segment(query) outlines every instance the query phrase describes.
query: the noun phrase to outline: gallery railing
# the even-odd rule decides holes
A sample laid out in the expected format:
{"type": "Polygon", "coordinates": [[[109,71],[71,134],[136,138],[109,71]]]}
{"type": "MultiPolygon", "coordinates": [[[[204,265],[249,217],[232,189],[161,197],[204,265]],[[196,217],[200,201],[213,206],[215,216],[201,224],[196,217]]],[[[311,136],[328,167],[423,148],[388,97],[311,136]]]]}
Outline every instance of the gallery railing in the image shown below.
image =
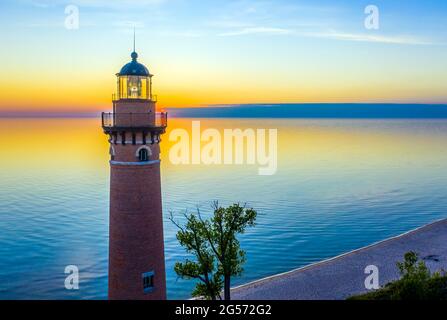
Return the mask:
{"type": "Polygon", "coordinates": [[[103,128],[108,129],[117,128],[115,129],[124,128],[166,128],[168,123],[168,113],[102,113],[102,124],[103,128]]]}

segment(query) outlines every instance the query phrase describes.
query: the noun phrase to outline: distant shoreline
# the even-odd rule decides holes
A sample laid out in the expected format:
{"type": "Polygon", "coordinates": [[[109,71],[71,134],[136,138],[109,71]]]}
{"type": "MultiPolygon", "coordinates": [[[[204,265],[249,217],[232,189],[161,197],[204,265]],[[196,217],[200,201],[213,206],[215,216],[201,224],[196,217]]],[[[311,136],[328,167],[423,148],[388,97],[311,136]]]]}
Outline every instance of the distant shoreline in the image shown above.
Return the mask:
{"type": "Polygon", "coordinates": [[[275,118],[279,119],[286,118],[296,118],[307,119],[311,118],[320,119],[336,119],[334,118],[354,119],[447,119],[447,105],[421,104],[279,104],[265,105],[254,104],[250,105],[226,106],[200,108],[168,109],[168,113],[172,116],[180,118],[275,118]]]}
{"type": "MultiPolygon", "coordinates": [[[[245,118],[298,119],[447,119],[447,104],[393,104],[389,103],[385,104],[337,103],[310,103],[306,104],[250,104],[209,106],[186,108],[165,108],[171,118],[245,118]]],[[[101,112],[42,112],[34,111],[30,112],[22,111],[4,111],[0,113],[0,118],[97,118],[101,116],[101,112]]]]}

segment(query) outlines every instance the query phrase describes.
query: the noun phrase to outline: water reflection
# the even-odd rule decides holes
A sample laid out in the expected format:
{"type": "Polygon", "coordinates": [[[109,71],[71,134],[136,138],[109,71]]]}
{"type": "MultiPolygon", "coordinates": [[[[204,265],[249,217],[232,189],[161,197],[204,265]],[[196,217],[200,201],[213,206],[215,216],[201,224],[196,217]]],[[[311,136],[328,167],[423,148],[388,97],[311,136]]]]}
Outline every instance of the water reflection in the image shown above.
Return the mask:
{"type": "MultiPolygon", "coordinates": [[[[191,128],[191,119],[171,119],[162,144],[162,169],[164,213],[194,210],[197,205],[209,212],[211,201],[218,199],[223,203],[245,202],[259,210],[258,225],[242,237],[242,246],[247,250],[248,260],[243,277],[236,280],[236,284],[296,268],[400,233],[445,216],[447,205],[447,150],[446,146],[447,122],[439,120],[324,120],[201,119],[202,129],[211,128],[274,128],[278,129],[278,173],[273,176],[258,176],[257,166],[202,165],[174,166],[169,161],[169,150],[173,143],[167,138],[173,128],[191,128]]],[[[58,298],[71,299],[106,298],[107,278],[108,202],[108,144],[97,119],[2,119],[0,123],[0,182],[0,298],[58,298]],[[81,272],[80,291],[72,292],[64,290],[64,267],[70,264],[78,265],[81,272]]],[[[175,238],[175,228],[165,219],[166,250],[169,298],[188,298],[192,284],[177,279],[173,271],[174,262],[185,257],[175,238]]]]}

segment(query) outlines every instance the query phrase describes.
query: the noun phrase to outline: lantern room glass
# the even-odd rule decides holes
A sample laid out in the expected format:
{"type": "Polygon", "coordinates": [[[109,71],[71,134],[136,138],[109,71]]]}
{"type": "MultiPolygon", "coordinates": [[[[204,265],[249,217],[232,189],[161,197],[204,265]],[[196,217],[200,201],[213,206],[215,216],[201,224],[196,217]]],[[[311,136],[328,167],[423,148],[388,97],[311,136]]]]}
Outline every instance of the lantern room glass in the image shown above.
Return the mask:
{"type": "Polygon", "coordinates": [[[123,76],[118,76],[118,99],[132,99],[151,100],[151,78],[144,76],[138,76],[127,75],[123,76]]]}

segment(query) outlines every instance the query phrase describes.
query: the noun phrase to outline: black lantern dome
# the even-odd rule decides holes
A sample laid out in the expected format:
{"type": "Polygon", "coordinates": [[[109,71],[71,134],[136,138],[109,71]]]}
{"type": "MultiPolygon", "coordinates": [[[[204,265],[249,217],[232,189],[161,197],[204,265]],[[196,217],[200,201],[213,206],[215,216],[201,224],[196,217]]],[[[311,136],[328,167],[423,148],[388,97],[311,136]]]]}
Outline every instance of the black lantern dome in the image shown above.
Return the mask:
{"type": "Polygon", "coordinates": [[[137,76],[150,77],[151,75],[148,69],[142,64],[138,62],[137,63],[138,54],[135,52],[131,53],[132,61],[124,66],[119,73],[118,76],[137,76]]]}

